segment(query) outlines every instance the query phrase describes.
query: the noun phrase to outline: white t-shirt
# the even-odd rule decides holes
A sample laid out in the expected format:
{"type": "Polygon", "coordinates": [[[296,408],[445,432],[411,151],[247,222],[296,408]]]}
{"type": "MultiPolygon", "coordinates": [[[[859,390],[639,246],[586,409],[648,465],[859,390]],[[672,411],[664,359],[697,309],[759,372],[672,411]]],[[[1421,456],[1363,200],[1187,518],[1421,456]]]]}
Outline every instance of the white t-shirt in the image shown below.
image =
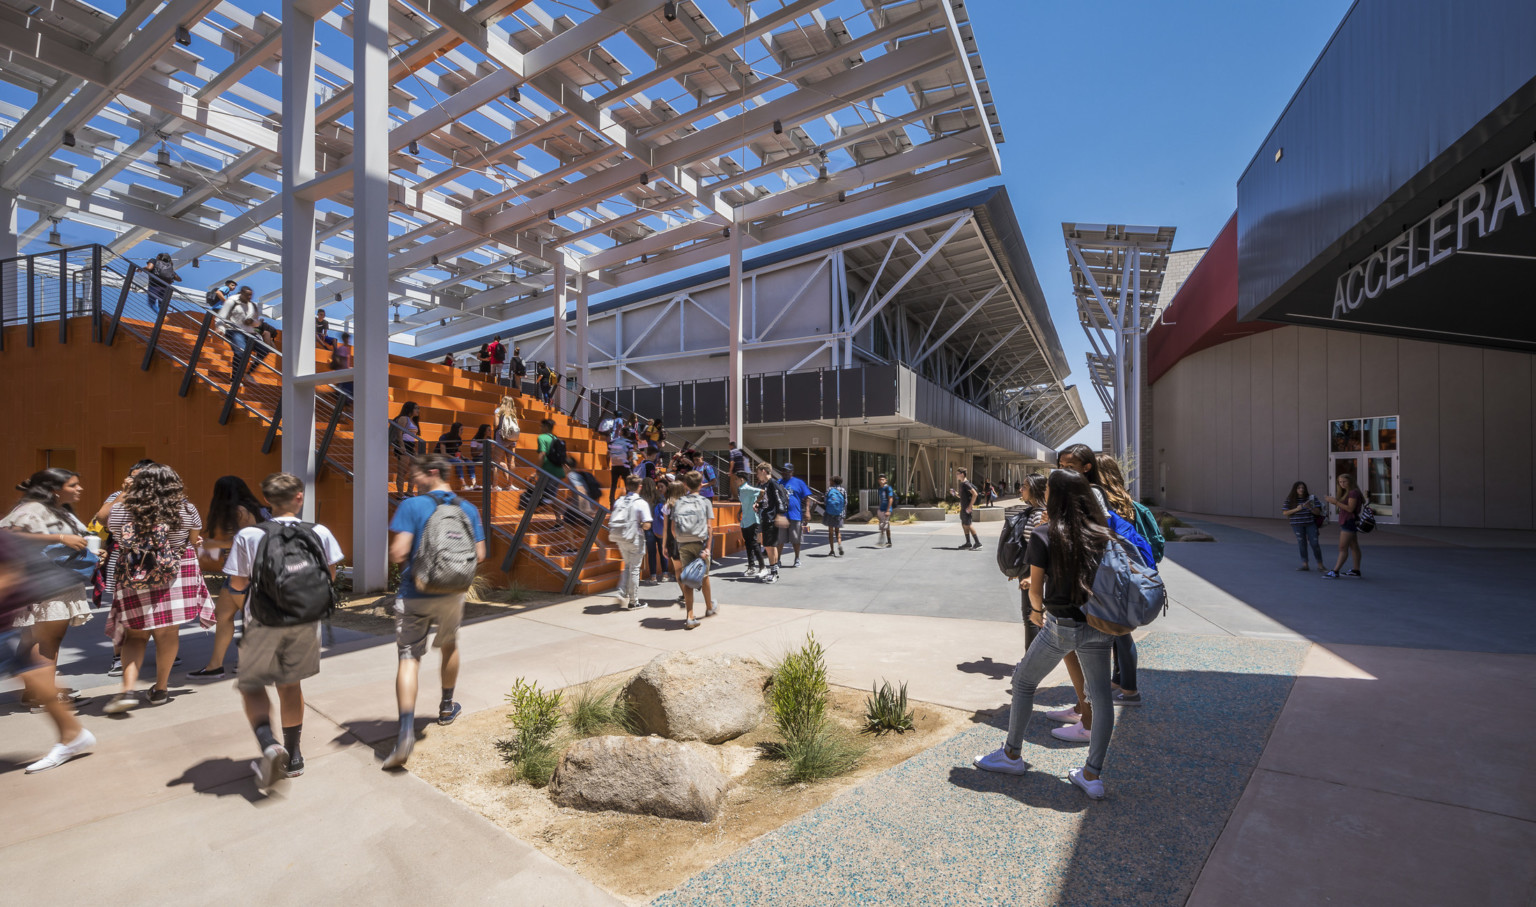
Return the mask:
{"type": "Polygon", "coordinates": [[[644,524],[652,522],[652,512],[650,507],[643,497],[637,494],[626,494],[617,502],[616,507],[626,507],[630,509],[630,528],[625,537],[627,541],[639,545],[644,539],[644,524]]]}
{"type": "MultiPolygon", "coordinates": [[[[244,528],[235,536],[228,558],[224,566],[224,573],[228,576],[248,579],[251,575],[253,562],[265,533],[259,526],[244,528]]],[[[321,545],[328,565],[334,565],[342,561],[345,557],[339,544],[329,529],[318,523],[313,525],[314,532],[321,545]]],[[[254,620],[247,597],[243,618],[249,622],[254,620]]],[[[274,520],[289,522],[303,522],[296,517],[273,517],[274,520]]]]}

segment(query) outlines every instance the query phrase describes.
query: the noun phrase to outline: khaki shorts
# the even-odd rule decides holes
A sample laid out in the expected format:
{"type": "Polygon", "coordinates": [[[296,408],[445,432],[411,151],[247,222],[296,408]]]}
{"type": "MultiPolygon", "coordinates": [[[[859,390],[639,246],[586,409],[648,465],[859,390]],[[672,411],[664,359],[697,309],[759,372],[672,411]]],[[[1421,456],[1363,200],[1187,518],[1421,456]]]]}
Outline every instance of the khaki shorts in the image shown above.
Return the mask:
{"type": "Polygon", "coordinates": [[[235,687],[242,690],[260,690],[269,685],[292,685],[317,674],[320,666],[321,646],[319,621],[279,628],[248,622],[238,648],[238,674],[235,687]]]}
{"type": "Polygon", "coordinates": [[[680,559],[681,566],[685,567],[693,561],[701,559],[708,561],[708,557],[705,553],[705,542],[701,540],[690,541],[678,540],[680,559]]]}
{"type": "Polygon", "coordinates": [[[877,527],[881,530],[888,530],[890,526],[891,514],[890,512],[881,511],[877,513],[879,526],[877,527]]]}
{"type": "Polygon", "coordinates": [[[426,652],[428,635],[435,623],[436,631],[433,647],[438,649],[455,644],[463,613],[464,592],[450,595],[396,598],[394,609],[396,617],[396,639],[399,658],[420,660],[426,652]]]}

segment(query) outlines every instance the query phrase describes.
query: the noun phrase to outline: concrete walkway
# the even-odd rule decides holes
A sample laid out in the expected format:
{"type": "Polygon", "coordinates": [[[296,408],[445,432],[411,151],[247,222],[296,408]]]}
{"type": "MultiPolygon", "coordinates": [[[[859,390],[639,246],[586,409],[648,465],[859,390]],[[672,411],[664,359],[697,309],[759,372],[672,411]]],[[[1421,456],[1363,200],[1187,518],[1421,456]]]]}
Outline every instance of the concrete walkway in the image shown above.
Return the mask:
{"type": "MultiPolygon", "coordinates": [[[[1062,800],[1076,818],[1109,814],[1115,835],[1143,839],[1163,814],[1132,806],[1161,801],[1172,816],[1198,802],[1200,820],[1147,889],[1164,895],[1150,901],[1121,886],[1115,902],[1247,903],[1526,904],[1536,889],[1536,780],[1529,771],[1536,744],[1536,612],[1519,606],[1529,548],[1524,538],[1462,539],[1383,531],[1368,542],[1365,580],[1333,582],[1293,571],[1294,545],[1278,520],[1211,524],[1218,543],[1171,545],[1163,568],[1177,605],[1144,636],[1145,704],[1117,738],[1111,760],[1126,768],[1102,804],[1062,800]],[[1248,703],[1279,695],[1267,720],[1232,723],[1233,694],[1192,694],[1194,659],[1231,651],[1231,637],[1245,637],[1253,666],[1294,651],[1290,669],[1259,671],[1286,680],[1248,703]],[[1248,753],[1226,761],[1245,783],[1208,785],[1189,762],[1145,761],[1169,749],[1248,753]]],[[[99,694],[83,717],[102,742],[94,753],[52,772],[27,777],[19,770],[51,744],[46,720],[0,705],[0,859],[32,871],[13,876],[6,890],[19,901],[57,897],[65,879],[72,897],[153,891],[157,903],[206,905],[210,892],[279,876],[294,894],[402,903],[433,897],[521,904],[616,903],[609,895],[409,775],[382,773],[375,761],[392,734],[394,653],[388,639],[341,633],[307,692],[306,773],[280,798],[259,798],[247,775],[254,746],[230,682],[196,686],[175,674],[172,703],[115,720],[101,716],[99,694]]],[[[687,632],[675,607],[620,613],[608,597],[580,599],[468,626],[459,696],[469,712],[495,707],[517,676],[557,687],[640,665],[660,652],[685,649],[773,656],[814,632],[827,647],[835,682],[861,688],[880,678],[909,681],[912,697],[969,710],[995,710],[1008,702],[1007,676],[1023,647],[1016,589],[997,574],[991,549],[999,524],[980,526],[987,550],[959,552],[960,526],[953,522],[897,527],[895,549],[876,549],[852,527],[846,559],[825,557],[822,533],[776,586],[739,581],[740,566],[723,565],[716,576],[723,613],[687,632]]],[[[1012,899],[1013,889],[984,890],[985,862],[1038,853],[1039,866],[1078,867],[1037,892],[1043,902],[1099,902],[1070,879],[1103,885],[1160,858],[1140,847],[1120,852],[1079,824],[1046,821],[1052,811],[997,790],[959,792],[1022,813],[995,827],[992,851],[946,850],[885,868],[890,879],[948,879],[946,888],[887,888],[884,901],[850,890],[841,902],[980,903],[1012,899]],[[1121,868],[1096,874],[1099,859],[1121,868]]],[[[1000,732],[983,725],[853,793],[953,788],[965,754],[1000,732]]],[[[95,622],[72,633],[82,655],[66,671],[83,690],[110,693],[95,622]]],[[[846,796],[803,819],[836,833],[846,796]]],[[[202,664],[207,636],[190,631],[182,669],[202,664]]],[[[1065,700],[1064,676],[1058,672],[1040,701],[1065,700]]],[[[436,656],[428,658],[423,703],[431,700],[436,656]]],[[[759,859],[771,835],[730,861],[759,859]]],[[[765,872],[800,873],[796,866],[759,861],[765,872]]],[[[747,902],[751,886],[719,888],[747,902]]],[[[812,864],[819,850],[784,850],[812,864]]],[[[662,606],[673,589],[646,588],[662,606]]],[[[1052,760],[1080,756],[1042,749],[1052,760]]]]}

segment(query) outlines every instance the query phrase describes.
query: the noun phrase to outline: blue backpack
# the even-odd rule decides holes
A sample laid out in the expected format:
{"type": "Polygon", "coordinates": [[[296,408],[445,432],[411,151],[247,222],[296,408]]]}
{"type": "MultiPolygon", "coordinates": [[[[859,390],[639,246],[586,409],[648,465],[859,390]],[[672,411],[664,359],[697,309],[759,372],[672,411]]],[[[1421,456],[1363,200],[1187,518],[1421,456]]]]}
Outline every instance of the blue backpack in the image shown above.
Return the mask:
{"type": "Polygon", "coordinates": [[[825,497],[825,512],[827,516],[839,517],[844,515],[847,501],[846,494],[843,489],[835,487],[828,490],[825,497]]]}
{"type": "Polygon", "coordinates": [[[1081,605],[1089,625],[1109,635],[1126,635],[1136,628],[1147,625],[1168,609],[1166,589],[1160,575],[1148,564],[1139,562],[1141,554],[1134,542],[1115,536],[1107,546],[1094,579],[1088,601],[1081,605]]]}

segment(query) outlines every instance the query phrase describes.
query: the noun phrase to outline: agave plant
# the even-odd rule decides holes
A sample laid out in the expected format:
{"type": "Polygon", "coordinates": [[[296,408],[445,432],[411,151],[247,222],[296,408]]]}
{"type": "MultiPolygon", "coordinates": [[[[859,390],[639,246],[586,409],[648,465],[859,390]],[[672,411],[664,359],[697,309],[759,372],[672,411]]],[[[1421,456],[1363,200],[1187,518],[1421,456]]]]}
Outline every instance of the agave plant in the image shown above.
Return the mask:
{"type": "Polygon", "coordinates": [[[884,681],[878,689],[872,688],[872,695],[866,699],[866,718],[865,731],[879,735],[891,731],[901,733],[914,728],[914,713],[908,708],[907,685],[904,681],[898,689],[893,688],[889,681],[884,681]]]}

